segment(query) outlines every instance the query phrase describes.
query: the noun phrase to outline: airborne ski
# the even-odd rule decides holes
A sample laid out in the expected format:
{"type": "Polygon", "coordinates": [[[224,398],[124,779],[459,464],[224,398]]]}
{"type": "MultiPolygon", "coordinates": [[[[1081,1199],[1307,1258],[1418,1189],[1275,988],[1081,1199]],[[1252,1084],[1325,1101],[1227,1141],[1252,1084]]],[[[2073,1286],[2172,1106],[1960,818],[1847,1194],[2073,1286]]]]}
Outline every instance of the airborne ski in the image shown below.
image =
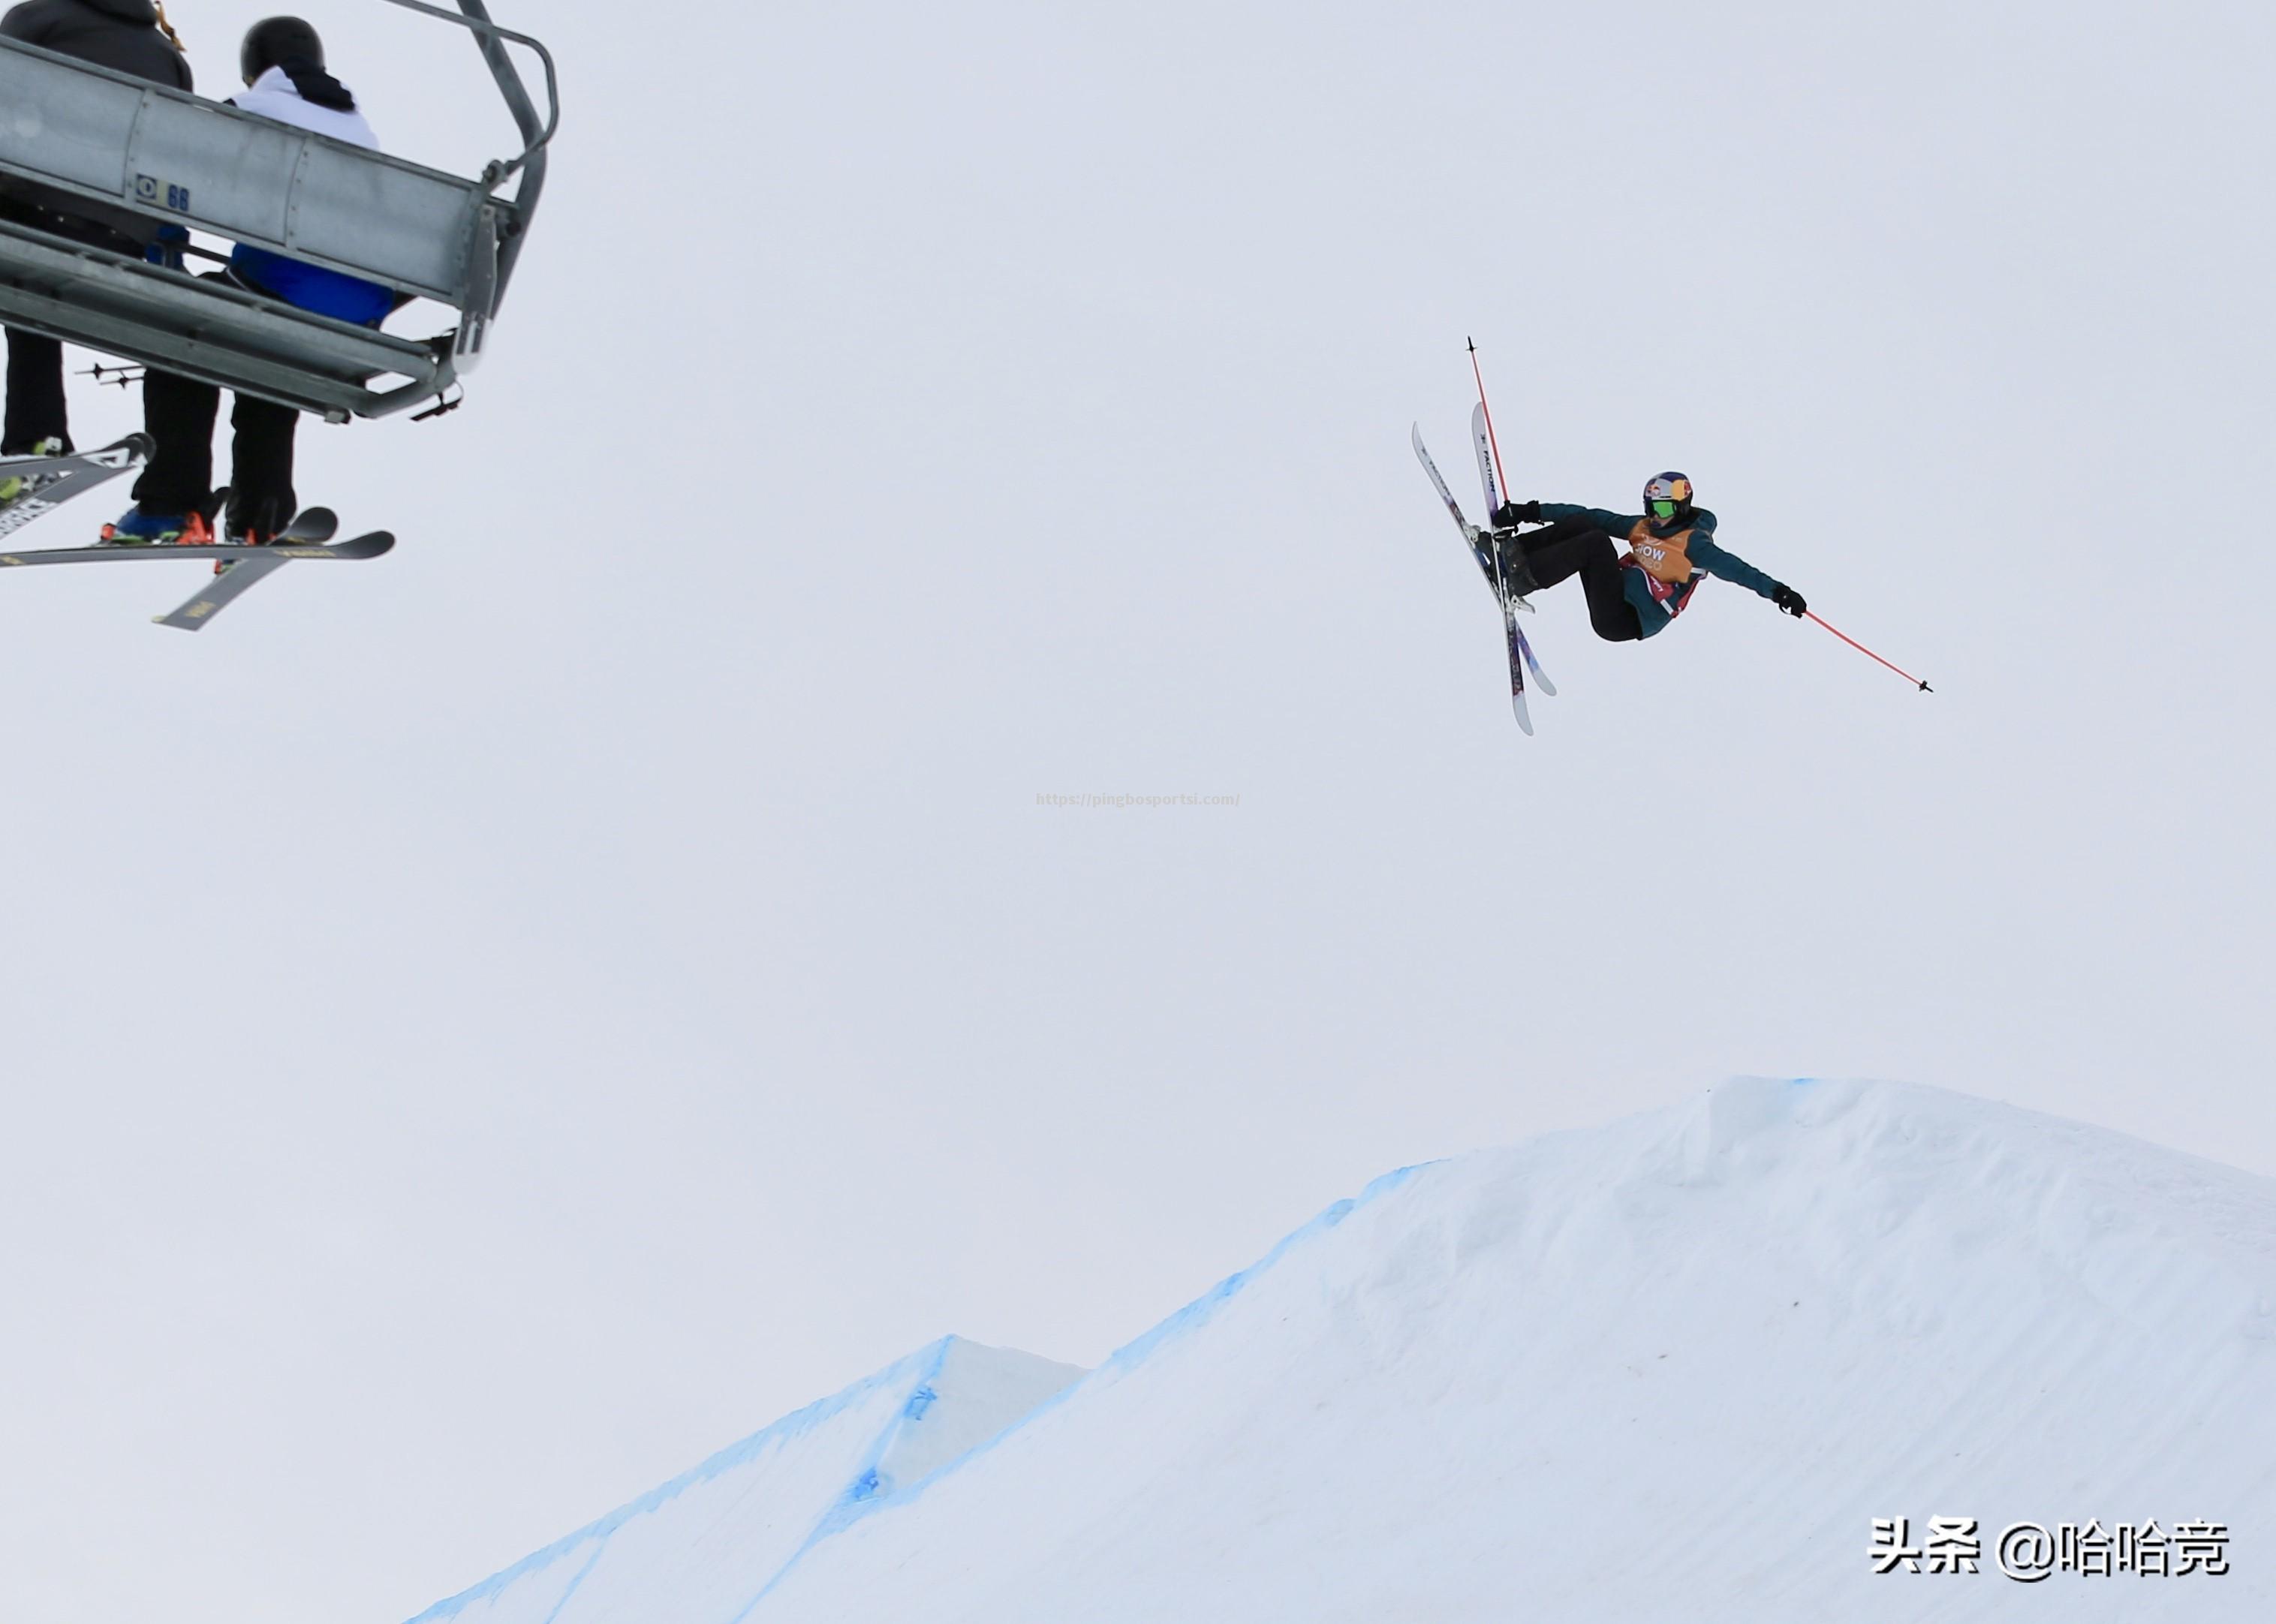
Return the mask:
{"type": "Polygon", "coordinates": [[[1525,675],[1530,653],[1516,619],[1516,610],[1531,611],[1531,604],[1510,593],[1491,538],[1468,521],[1423,444],[1416,424],[1411,431],[1412,447],[1493,590],[1503,615],[1512,688],[1512,707],[1520,729],[1530,736],[1533,731],[1525,695],[1525,675]]]}
{"type": "Polygon", "coordinates": [[[320,543],[283,540],[264,546],[233,543],[193,544],[160,543],[148,545],[104,544],[77,548],[28,550],[0,554],[0,569],[87,563],[162,563],[196,559],[234,562],[271,560],[280,563],[301,560],[363,561],[383,555],[396,544],[392,533],[378,530],[342,541],[320,543]]]}
{"type": "Polygon", "coordinates": [[[0,570],[59,564],[212,561],[217,569],[214,578],[204,589],[168,615],[154,617],[161,624],[194,631],[229,603],[289,563],[307,560],[364,561],[384,555],[396,543],[392,533],[378,530],[335,543],[339,521],[333,510],[322,507],[305,510],[270,543],[261,545],[233,543],[105,543],[90,546],[0,552],[0,570]]]}
{"type": "MultiPolygon", "coordinates": [[[[395,539],[390,532],[371,532],[336,544],[330,540],[338,527],[338,517],[329,508],[305,509],[272,542],[256,548],[234,549],[237,555],[218,563],[213,582],[169,614],[154,617],[155,623],[194,632],[231,603],[292,561],[309,558],[360,561],[383,555],[392,548],[395,539]]],[[[222,550],[193,548],[189,551],[222,550]]]]}
{"type": "Polygon", "coordinates": [[[149,436],[135,433],[110,446],[90,453],[0,458],[0,483],[11,480],[22,481],[15,496],[0,508],[0,541],[71,500],[145,464],[155,449],[149,436]]]}
{"type": "Polygon", "coordinates": [[[276,537],[262,548],[262,556],[216,562],[213,568],[214,582],[168,615],[153,617],[155,623],[194,631],[219,610],[284,566],[284,558],[269,556],[278,546],[317,546],[330,543],[338,529],[337,515],[330,509],[319,507],[303,510],[276,537]]]}
{"type": "MultiPolygon", "coordinates": [[[[1483,400],[1473,408],[1472,434],[1488,520],[1506,502],[1497,466],[1491,431],[1483,400]]],[[[1556,685],[1545,676],[1521,628],[1516,630],[1519,650],[1537,686],[1549,697],[1557,697],[1556,685]]],[[[1499,546],[1489,532],[1489,543],[1494,549],[1498,567],[1499,546]]]]}
{"type": "Polygon", "coordinates": [[[1488,521],[1491,524],[1493,513],[1504,504],[1505,497],[1500,489],[1495,462],[1491,429],[1484,404],[1482,400],[1472,411],[1472,432],[1488,521]]]}

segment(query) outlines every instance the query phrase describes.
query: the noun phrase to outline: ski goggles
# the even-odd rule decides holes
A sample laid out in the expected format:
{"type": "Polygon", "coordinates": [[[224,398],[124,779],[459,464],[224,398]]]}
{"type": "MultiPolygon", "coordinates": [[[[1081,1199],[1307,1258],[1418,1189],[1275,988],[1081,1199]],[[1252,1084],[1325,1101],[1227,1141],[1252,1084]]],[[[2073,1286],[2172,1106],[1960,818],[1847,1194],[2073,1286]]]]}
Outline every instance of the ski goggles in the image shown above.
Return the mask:
{"type": "Polygon", "coordinates": [[[1654,499],[1649,504],[1652,517],[1663,520],[1673,518],[1680,510],[1680,503],[1672,499],[1654,499]]]}

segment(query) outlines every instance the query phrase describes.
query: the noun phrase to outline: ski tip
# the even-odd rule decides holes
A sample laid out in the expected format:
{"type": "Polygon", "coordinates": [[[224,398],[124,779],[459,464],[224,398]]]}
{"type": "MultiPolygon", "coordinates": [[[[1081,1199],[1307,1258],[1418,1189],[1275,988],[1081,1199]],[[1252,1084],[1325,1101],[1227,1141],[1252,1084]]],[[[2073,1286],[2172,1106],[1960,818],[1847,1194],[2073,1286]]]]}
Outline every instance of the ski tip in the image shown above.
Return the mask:
{"type": "Polygon", "coordinates": [[[1557,697],[1558,691],[1552,682],[1536,668],[1532,672],[1533,685],[1547,697],[1557,697]]]}

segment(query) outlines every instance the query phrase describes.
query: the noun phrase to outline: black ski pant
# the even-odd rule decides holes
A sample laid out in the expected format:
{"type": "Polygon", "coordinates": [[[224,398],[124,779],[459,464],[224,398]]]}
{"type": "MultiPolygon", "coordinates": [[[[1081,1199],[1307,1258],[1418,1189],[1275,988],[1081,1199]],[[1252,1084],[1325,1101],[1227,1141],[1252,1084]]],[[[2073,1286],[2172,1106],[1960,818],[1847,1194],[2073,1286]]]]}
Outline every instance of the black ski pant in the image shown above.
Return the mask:
{"type": "Polygon", "coordinates": [[[1612,540],[1587,519],[1561,520],[1521,537],[1536,588],[1551,587],[1575,575],[1580,577],[1593,630],[1601,639],[1617,642],[1641,639],[1643,633],[1641,620],[1625,593],[1626,571],[1612,540]]]}
{"type": "MultiPolygon", "coordinates": [[[[221,392],[216,387],[149,368],[143,381],[145,429],[156,442],[156,451],[133,488],[133,496],[143,511],[156,515],[181,514],[206,508],[213,494],[213,439],[221,392]]],[[[226,525],[229,530],[273,537],[298,511],[292,483],[297,411],[239,393],[232,408],[233,447],[226,525]]]]}
{"type": "MultiPolygon", "coordinates": [[[[69,432],[62,344],[53,339],[9,328],[8,332],[4,427],[0,427],[0,456],[27,455],[44,438],[61,439],[66,455],[73,449],[69,432]]],[[[18,198],[0,198],[0,217],[33,226],[49,234],[134,257],[141,256],[142,244],[104,223],[56,212],[18,198]]]]}
{"type": "Polygon", "coordinates": [[[4,429],[0,429],[0,456],[27,456],[42,439],[62,439],[66,454],[72,449],[68,429],[62,345],[58,341],[11,328],[6,332],[7,359],[4,429]]]}

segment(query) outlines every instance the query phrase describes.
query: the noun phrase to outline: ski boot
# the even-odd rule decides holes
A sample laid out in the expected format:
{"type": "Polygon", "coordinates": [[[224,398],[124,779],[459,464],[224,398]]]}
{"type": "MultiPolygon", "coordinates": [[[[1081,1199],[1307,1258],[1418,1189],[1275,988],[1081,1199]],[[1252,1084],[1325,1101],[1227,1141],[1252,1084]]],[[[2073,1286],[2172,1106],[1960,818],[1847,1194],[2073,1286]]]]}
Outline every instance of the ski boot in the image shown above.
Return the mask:
{"type": "Polygon", "coordinates": [[[1513,601],[1522,602],[1539,586],[1531,571],[1529,558],[1515,529],[1502,529],[1489,533],[1488,539],[1497,562],[1502,583],[1513,601]]]}
{"type": "MultiPolygon", "coordinates": [[[[221,516],[220,533],[229,545],[257,548],[274,545],[292,519],[292,510],[277,501],[257,500],[247,503],[237,501],[235,492],[226,487],[216,494],[215,511],[221,516]]],[[[234,561],[220,560],[215,565],[216,575],[225,573],[234,561]]]]}
{"type": "Polygon", "coordinates": [[[215,539],[205,514],[193,510],[185,514],[153,515],[145,513],[139,503],[119,519],[103,526],[99,538],[102,544],[129,546],[175,545],[210,545],[215,539]]]}
{"type": "Polygon", "coordinates": [[[287,514],[282,521],[276,521],[270,513],[251,517],[237,512],[229,512],[219,528],[228,545],[235,546],[261,547],[273,544],[291,519],[287,514]]]}

